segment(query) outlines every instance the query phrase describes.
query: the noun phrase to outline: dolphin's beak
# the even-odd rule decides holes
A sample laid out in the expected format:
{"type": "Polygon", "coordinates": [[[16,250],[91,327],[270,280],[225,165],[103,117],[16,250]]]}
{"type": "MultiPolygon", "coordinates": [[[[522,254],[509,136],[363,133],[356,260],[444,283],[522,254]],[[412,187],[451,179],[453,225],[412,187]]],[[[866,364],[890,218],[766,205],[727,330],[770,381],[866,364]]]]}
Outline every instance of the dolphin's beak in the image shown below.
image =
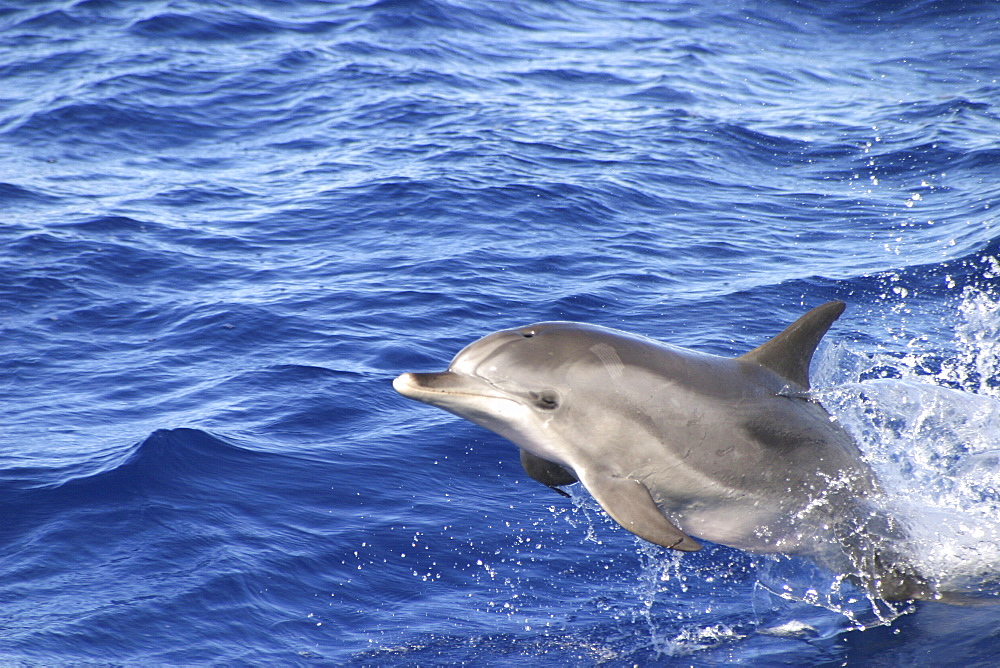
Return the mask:
{"type": "Polygon", "coordinates": [[[421,401],[423,397],[429,393],[435,393],[439,391],[435,389],[436,385],[448,383],[442,383],[436,382],[442,377],[453,375],[449,372],[441,373],[404,373],[393,380],[393,387],[397,392],[405,397],[421,401]]]}
{"type": "Polygon", "coordinates": [[[393,387],[397,392],[405,397],[433,405],[441,405],[472,398],[490,398],[511,400],[511,397],[486,381],[479,378],[449,371],[437,373],[404,373],[393,380],[393,387]]]}

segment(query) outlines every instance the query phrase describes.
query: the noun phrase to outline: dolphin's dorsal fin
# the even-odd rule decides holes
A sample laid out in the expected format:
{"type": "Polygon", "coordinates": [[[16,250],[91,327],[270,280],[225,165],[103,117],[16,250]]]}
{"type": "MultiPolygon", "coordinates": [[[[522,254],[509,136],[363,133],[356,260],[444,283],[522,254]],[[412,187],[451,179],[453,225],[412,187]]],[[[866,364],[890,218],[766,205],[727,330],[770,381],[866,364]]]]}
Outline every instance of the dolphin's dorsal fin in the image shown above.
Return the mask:
{"type": "Polygon", "coordinates": [[[821,339],[833,323],[844,311],[846,304],[840,301],[832,301],[814,308],[799,318],[774,338],[738,358],[761,365],[804,388],[809,389],[809,368],[812,356],[821,339]]]}

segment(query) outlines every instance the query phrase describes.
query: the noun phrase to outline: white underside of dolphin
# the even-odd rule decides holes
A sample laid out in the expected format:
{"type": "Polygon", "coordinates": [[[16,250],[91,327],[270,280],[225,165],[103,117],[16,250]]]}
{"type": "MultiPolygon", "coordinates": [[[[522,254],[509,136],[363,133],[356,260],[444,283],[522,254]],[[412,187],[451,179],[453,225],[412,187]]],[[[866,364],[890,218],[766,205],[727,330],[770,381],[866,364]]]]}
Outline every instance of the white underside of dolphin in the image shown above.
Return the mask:
{"type": "Polygon", "coordinates": [[[886,598],[924,597],[923,582],[892,561],[898,556],[888,546],[900,536],[890,521],[874,513],[868,500],[880,494],[879,486],[851,437],[809,394],[809,365],[817,344],[846,306],[834,301],[811,310],[769,342],[735,359],[690,351],[612,329],[570,322],[548,322],[497,332],[476,341],[458,353],[446,371],[438,373],[404,373],[392,385],[401,395],[451,411],[512,441],[521,449],[521,462],[528,475],[552,488],[579,481],[618,524],[645,540],[672,549],[691,551],[701,549],[696,537],[754,552],[782,552],[808,555],[832,569],[869,571],[870,587],[886,598]]]}

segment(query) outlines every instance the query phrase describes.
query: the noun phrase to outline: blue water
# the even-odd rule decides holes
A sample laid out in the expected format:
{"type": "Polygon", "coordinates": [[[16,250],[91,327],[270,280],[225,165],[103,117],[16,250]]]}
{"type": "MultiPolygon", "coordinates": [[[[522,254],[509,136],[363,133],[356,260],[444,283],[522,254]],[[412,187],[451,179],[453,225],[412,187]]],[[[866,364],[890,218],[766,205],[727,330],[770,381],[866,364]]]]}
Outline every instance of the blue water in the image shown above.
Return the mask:
{"type": "Polygon", "coordinates": [[[992,2],[671,2],[381,0],[374,2],[17,0],[0,5],[0,663],[6,665],[112,664],[529,665],[992,665],[1000,648],[1000,606],[887,605],[831,595],[830,576],[799,562],[758,558],[718,545],[683,557],[646,546],[608,520],[582,489],[566,500],[525,477],[512,445],[476,426],[395,395],[390,380],[403,371],[439,371],[462,346],[496,329],[553,318],[622,328],[714,354],[736,355],[767,339],[811,306],[836,297],[850,304],[817,356],[814,382],[827,406],[851,431],[913,525],[921,558],[935,574],[994,594],[1000,563],[1000,114],[1000,6],[992,2]]]}

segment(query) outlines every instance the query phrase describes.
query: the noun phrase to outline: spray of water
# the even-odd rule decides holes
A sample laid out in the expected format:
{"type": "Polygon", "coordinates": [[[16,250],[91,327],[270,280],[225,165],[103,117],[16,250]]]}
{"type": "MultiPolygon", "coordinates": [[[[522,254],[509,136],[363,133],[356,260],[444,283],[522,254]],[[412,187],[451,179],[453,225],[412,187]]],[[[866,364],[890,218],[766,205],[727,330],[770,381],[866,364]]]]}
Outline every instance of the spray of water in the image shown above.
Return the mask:
{"type": "Polygon", "coordinates": [[[1000,302],[989,294],[967,288],[958,305],[953,350],[931,350],[920,337],[907,336],[882,349],[864,352],[843,343],[829,347],[822,358],[819,371],[826,389],[817,393],[824,406],[853,434],[886,490],[886,510],[906,526],[910,537],[905,546],[907,558],[928,581],[943,600],[957,603],[1000,602],[1000,302]]]}

